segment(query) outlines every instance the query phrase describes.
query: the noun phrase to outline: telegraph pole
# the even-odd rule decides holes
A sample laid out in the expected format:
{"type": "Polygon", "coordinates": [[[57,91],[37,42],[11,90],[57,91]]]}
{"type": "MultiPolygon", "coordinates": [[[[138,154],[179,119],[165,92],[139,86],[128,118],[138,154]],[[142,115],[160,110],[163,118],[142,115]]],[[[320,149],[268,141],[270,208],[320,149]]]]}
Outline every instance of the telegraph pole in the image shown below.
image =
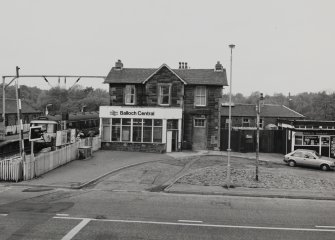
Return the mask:
{"type": "Polygon", "coordinates": [[[230,161],[231,155],[231,127],[232,129],[231,122],[231,110],[232,100],[231,102],[232,94],[232,51],[234,47],[235,49],[235,45],[231,44],[232,45],[229,45],[231,51],[230,62],[230,82],[229,103],[229,112],[228,137],[228,147],[227,152],[228,156],[227,165],[227,178],[226,182],[227,188],[229,188],[231,184],[231,175],[230,177],[231,171],[230,161]]]}
{"type": "Polygon", "coordinates": [[[260,116],[260,101],[264,99],[263,94],[264,93],[260,93],[260,95],[258,99],[257,100],[256,109],[256,113],[257,117],[256,122],[257,131],[256,138],[256,176],[255,178],[257,182],[259,179],[258,175],[259,173],[259,134],[260,116]]]}

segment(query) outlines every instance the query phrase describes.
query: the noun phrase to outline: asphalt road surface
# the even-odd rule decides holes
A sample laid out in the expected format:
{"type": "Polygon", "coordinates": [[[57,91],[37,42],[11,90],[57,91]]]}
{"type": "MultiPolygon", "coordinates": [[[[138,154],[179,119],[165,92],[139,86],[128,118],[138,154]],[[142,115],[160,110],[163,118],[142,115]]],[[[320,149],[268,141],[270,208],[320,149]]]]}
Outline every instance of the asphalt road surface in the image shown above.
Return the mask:
{"type": "Polygon", "coordinates": [[[167,194],[163,193],[115,191],[90,189],[82,190],[75,190],[50,189],[42,192],[21,188],[11,188],[0,192],[0,239],[16,240],[21,239],[61,239],[66,240],[75,239],[80,240],[91,239],[217,239],[334,239],[335,233],[335,201],[298,200],[286,199],[188,195],[167,194]]]}

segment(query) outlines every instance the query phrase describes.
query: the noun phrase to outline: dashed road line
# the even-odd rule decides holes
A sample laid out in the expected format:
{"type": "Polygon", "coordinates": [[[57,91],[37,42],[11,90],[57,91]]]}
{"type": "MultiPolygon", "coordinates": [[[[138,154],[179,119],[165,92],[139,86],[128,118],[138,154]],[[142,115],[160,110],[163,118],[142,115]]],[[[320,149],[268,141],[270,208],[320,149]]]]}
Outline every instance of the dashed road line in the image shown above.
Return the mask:
{"type": "Polygon", "coordinates": [[[70,215],[68,214],[56,214],[56,216],[60,216],[67,217],[70,215]]]}
{"type": "Polygon", "coordinates": [[[335,229],[335,226],[314,226],[317,228],[326,228],[335,229]]]}
{"type": "Polygon", "coordinates": [[[0,216],[8,216],[8,214],[0,214],[0,216]]]}
{"type": "Polygon", "coordinates": [[[191,220],[178,220],[178,222],[182,222],[193,223],[203,223],[203,221],[191,220]]]}
{"type": "MultiPolygon", "coordinates": [[[[110,219],[93,219],[89,218],[67,217],[60,217],[56,216],[52,218],[60,219],[79,220],[83,220],[73,229],[79,229],[78,232],[90,221],[112,222],[123,223],[128,223],[149,224],[164,225],[187,226],[207,227],[220,228],[224,228],[247,229],[267,230],[286,231],[295,231],[316,232],[335,232],[335,229],[325,228],[300,228],[278,227],[267,227],[257,226],[235,225],[229,225],[211,224],[199,223],[177,222],[166,222],[150,221],[132,220],[110,219]],[[79,226],[80,224],[80,229],[79,226]]],[[[61,240],[69,240],[72,238],[64,238],[61,240]]]]}

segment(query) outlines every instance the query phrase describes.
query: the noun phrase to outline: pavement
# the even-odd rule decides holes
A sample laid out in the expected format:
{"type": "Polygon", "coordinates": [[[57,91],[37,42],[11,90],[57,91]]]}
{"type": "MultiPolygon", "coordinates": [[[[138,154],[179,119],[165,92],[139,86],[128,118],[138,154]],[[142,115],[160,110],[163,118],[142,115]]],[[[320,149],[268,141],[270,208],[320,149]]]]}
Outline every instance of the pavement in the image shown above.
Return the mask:
{"type": "MultiPolygon", "coordinates": [[[[151,162],[165,161],[170,159],[191,158],[198,156],[227,156],[227,152],[213,151],[187,151],[162,154],[125,152],[105,150],[100,150],[93,153],[93,157],[85,160],[76,160],[51,171],[38,178],[17,183],[0,183],[0,186],[16,186],[39,187],[59,188],[80,189],[98,181],[105,177],[123,170],[146,163],[151,162]]],[[[281,198],[304,199],[335,200],[335,192],[323,192],[274,189],[248,188],[234,187],[228,188],[220,186],[203,186],[183,184],[174,184],[180,177],[179,173],[178,178],[174,177],[172,181],[170,180],[167,186],[165,186],[164,192],[168,193],[189,194],[218,195],[243,196],[248,197],[258,197],[281,198]]],[[[267,153],[260,153],[259,160],[270,164],[283,164],[283,154],[267,153]]],[[[255,153],[245,153],[231,152],[231,157],[238,157],[248,159],[255,159],[255,153]]]]}

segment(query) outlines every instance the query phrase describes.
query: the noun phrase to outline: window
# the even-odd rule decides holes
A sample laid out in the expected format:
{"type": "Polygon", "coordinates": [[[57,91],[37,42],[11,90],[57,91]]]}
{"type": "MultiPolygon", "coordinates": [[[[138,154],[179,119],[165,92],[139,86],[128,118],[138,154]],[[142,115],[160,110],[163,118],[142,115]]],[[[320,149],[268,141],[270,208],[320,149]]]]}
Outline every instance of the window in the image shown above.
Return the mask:
{"type": "Polygon", "coordinates": [[[133,142],[142,142],[142,119],[133,119],[133,142]]]}
{"type": "Polygon", "coordinates": [[[162,120],[160,119],[156,119],[154,120],[153,133],[153,142],[162,142],[162,120]]]}
{"type": "MultiPolygon", "coordinates": [[[[140,119],[136,118],[135,119],[117,118],[110,119],[111,123],[111,131],[107,124],[108,119],[102,121],[106,123],[103,127],[104,133],[111,132],[111,141],[114,142],[130,142],[130,141],[139,143],[142,142],[152,143],[153,142],[162,142],[162,119],[156,119],[155,120],[149,119],[140,119]]],[[[106,138],[104,138],[104,141],[110,141],[109,137],[106,134],[106,138]]]]}
{"type": "Polygon", "coordinates": [[[205,127],[206,125],[206,119],[200,118],[195,118],[194,121],[194,127],[205,127]]]}
{"type": "Polygon", "coordinates": [[[113,118],[112,121],[112,141],[120,141],[121,131],[121,119],[119,118],[113,118]]]}
{"type": "Polygon", "coordinates": [[[304,157],[304,153],[299,151],[296,152],[291,156],[303,158],[304,157]]]}
{"type": "Polygon", "coordinates": [[[243,118],[242,121],[242,127],[250,127],[250,119],[248,118],[243,118]]]}
{"type": "Polygon", "coordinates": [[[163,85],[159,85],[159,89],[158,104],[161,105],[169,105],[170,103],[170,97],[171,85],[169,84],[165,84],[163,85]]]}
{"type": "Polygon", "coordinates": [[[125,90],[125,104],[128,105],[134,105],[135,103],[135,98],[136,100],[135,93],[135,85],[126,85],[125,90]]]}
{"type": "Polygon", "coordinates": [[[302,136],[297,136],[296,134],[295,139],[295,145],[302,145],[302,136]]]}
{"type": "Polygon", "coordinates": [[[204,86],[197,86],[195,90],[195,106],[206,106],[206,87],[204,86]]]}
{"type": "Polygon", "coordinates": [[[259,128],[263,128],[264,124],[264,120],[262,119],[260,119],[259,122],[259,128]]]}
{"type": "Polygon", "coordinates": [[[123,142],[128,141],[130,141],[130,137],[131,123],[131,119],[122,119],[122,140],[123,142]]]}
{"type": "Polygon", "coordinates": [[[153,123],[152,119],[143,119],[143,142],[152,142],[152,131],[153,133],[152,129],[153,123]]]}

